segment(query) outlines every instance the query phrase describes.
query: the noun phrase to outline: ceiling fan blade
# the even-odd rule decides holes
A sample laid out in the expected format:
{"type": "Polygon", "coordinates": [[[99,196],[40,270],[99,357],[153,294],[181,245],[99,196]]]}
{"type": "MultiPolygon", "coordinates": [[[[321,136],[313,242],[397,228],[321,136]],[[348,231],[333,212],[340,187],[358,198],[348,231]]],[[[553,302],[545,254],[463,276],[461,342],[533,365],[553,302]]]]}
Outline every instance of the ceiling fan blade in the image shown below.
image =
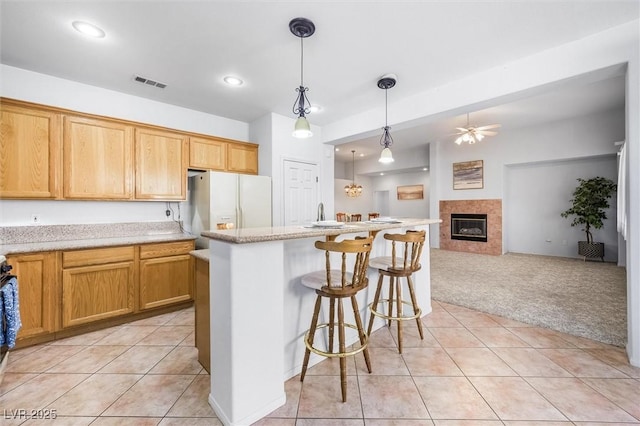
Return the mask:
{"type": "Polygon", "coordinates": [[[490,129],[497,128],[501,127],[501,124],[493,124],[491,125],[482,126],[475,128],[478,130],[485,130],[490,129]]]}
{"type": "Polygon", "coordinates": [[[455,129],[459,130],[461,133],[465,133],[469,131],[469,129],[465,128],[461,128],[459,127],[455,129]]]}
{"type": "Polygon", "coordinates": [[[477,133],[487,136],[494,136],[498,134],[496,133],[498,132],[494,131],[478,130],[477,133]]]}

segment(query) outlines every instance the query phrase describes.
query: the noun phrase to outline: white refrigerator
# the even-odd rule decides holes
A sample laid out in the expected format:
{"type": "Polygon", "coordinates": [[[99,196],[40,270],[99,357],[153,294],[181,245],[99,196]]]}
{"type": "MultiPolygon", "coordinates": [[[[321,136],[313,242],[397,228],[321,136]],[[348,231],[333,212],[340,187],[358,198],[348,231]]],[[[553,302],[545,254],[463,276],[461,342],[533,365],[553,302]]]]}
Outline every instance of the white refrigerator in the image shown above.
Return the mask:
{"type": "Polygon", "coordinates": [[[199,237],[196,241],[196,248],[208,248],[209,239],[199,236],[203,230],[257,227],[272,227],[271,196],[271,178],[267,176],[260,176],[208,171],[190,177],[192,224],[192,232],[199,237]]]}

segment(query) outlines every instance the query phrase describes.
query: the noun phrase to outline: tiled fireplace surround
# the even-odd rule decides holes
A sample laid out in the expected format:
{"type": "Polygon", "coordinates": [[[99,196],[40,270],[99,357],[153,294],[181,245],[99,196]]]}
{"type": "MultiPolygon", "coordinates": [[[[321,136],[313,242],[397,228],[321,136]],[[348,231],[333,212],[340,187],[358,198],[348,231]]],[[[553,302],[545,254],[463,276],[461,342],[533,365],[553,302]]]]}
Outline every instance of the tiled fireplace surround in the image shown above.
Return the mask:
{"type": "Polygon", "coordinates": [[[442,222],[440,225],[440,248],[446,250],[478,253],[483,254],[498,255],[502,254],[502,199],[482,199],[480,200],[443,200],[439,202],[440,216],[442,222]],[[454,240],[451,239],[451,213],[478,214],[487,214],[487,242],[454,240]]]}

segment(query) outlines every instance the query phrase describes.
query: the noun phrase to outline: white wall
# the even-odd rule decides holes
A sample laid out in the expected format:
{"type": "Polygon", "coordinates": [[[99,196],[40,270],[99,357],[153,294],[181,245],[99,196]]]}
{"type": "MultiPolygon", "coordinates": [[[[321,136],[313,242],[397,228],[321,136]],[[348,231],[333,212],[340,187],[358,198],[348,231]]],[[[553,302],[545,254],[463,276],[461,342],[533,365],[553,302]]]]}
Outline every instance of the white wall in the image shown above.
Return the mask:
{"type": "MultiPolygon", "coordinates": [[[[362,219],[367,221],[367,214],[373,211],[373,189],[372,180],[370,177],[355,175],[355,183],[363,186],[363,191],[361,196],[354,198],[348,197],[344,191],[344,187],[352,183],[352,179],[334,179],[334,191],[335,212],[356,213],[362,214],[362,219]]],[[[335,218],[333,215],[331,218],[335,218]]]]}
{"type": "MultiPolygon", "coordinates": [[[[512,219],[509,214],[514,210],[523,210],[510,205],[523,199],[506,199],[507,186],[511,185],[507,171],[516,166],[535,166],[547,162],[562,160],[565,176],[562,188],[556,187],[556,199],[548,198],[545,192],[547,180],[529,181],[526,190],[539,203],[544,202],[549,211],[563,211],[567,209],[566,196],[561,196],[561,190],[567,191],[570,187],[569,196],[575,186],[575,177],[593,177],[592,170],[583,168],[580,162],[567,161],[609,155],[613,160],[613,176],[609,167],[602,172],[615,181],[615,154],[618,148],[613,143],[624,139],[625,117],[623,110],[614,110],[603,113],[567,120],[546,123],[540,126],[510,130],[502,129],[497,136],[489,137],[474,145],[457,145],[447,141],[437,142],[437,154],[432,161],[432,175],[437,175],[438,185],[436,189],[438,200],[503,199],[503,220],[508,224],[512,219]],[[484,167],[484,185],[483,189],[453,190],[452,163],[483,159],[484,167]]],[[[508,240],[510,229],[506,228],[503,237],[503,251],[556,255],[557,251],[548,244],[510,247],[515,239],[508,240]]],[[[608,226],[604,238],[608,243],[615,238],[615,226],[608,226]]],[[[613,261],[617,257],[617,247],[607,250],[613,261]]],[[[548,226],[562,228],[563,221],[556,219],[548,226]]],[[[571,233],[566,236],[568,246],[576,247],[571,240],[576,236],[571,233]]],[[[530,235],[529,242],[545,236],[530,235]]],[[[439,214],[437,206],[432,206],[431,211],[439,214]]],[[[437,235],[432,243],[440,245],[437,235]]]]}
{"type": "Polygon", "coordinates": [[[429,171],[386,175],[373,178],[373,191],[388,191],[389,197],[389,216],[394,217],[409,217],[420,218],[429,217],[430,191],[429,171]],[[421,200],[398,200],[397,195],[397,186],[420,185],[421,183],[424,188],[424,198],[421,200]]]}
{"type": "Polygon", "coordinates": [[[250,132],[253,141],[265,147],[265,152],[271,152],[271,158],[265,158],[265,170],[270,170],[273,183],[272,201],[273,200],[272,210],[273,226],[283,225],[284,217],[284,204],[283,169],[285,160],[290,160],[317,164],[319,173],[318,198],[313,207],[315,213],[318,202],[324,202],[326,217],[332,217],[334,210],[333,194],[334,160],[333,147],[321,143],[322,137],[322,129],[312,124],[313,137],[306,139],[297,139],[292,136],[295,121],[293,117],[287,117],[272,113],[252,123],[250,127],[250,132]]]}
{"type": "MultiPolygon", "coordinates": [[[[0,96],[88,113],[162,126],[174,129],[218,136],[244,141],[248,141],[249,125],[245,123],[129,95],[0,64],[0,96]]],[[[169,220],[165,214],[166,202],[148,201],[58,201],[35,200],[0,200],[0,223],[5,226],[31,225],[31,214],[40,214],[41,224],[52,224],[162,221],[169,220]]],[[[178,208],[182,209],[182,219],[186,221],[185,228],[190,229],[188,203],[171,203],[177,221],[178,208]]]]}
{"type": "MultiPolygon", "coordinates": [[[[577,242],[587,240],[582,226],[570,227],[574,217],[562,218],[559,213],[571,207],[570,201],[573,192],[578,183],[577,178],[589,178],[601,176],[617,182],[617,165],[616,154],[607,156],[507,166],[505,173],[505,196],[503,202],[503,231],[505,235],[505,252],[513,252],[568,257],[579,257],[577,253],[577,242]]],[[[592,229],[594,241],[605,243],[605,261],[618,261],[618,238],[616,228],[616,202],[615,194],[610,200],[611,208],[607,209],[607,218],[602,229],[592,229]]]]}

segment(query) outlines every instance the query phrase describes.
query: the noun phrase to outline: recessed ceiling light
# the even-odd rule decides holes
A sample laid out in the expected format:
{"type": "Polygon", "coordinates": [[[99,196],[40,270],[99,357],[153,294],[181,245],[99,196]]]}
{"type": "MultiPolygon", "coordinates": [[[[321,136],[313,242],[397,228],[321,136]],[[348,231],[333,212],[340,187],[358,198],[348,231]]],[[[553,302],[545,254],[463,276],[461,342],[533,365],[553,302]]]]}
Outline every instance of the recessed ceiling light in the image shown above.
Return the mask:
{"type": "Polygon", "coordinates": [[[106,34],[102,29],[92,24],[82,21],[75,21],[71,23],[75,30],[83,34],[96,38],[104,38],[106,34]]]}
{"type": "Polygon", "coordinates": [[[427,171],[429,169],[425,167],[424,169],[423,167],[423,171],[427,171]]]}
{"type": "Polygon", "coordinates": [[[309,107],[309,112],[312,113],[317,113],[321,111],[322,111],[322,107],[318,105],[313,105],[309,107]]]}
{"type": "Polygon", "coordinates": [[[243,84],[243,80],[237,77],[233,76],[225,76],[223,79],[225,83],[226,83],[231,86],[239,86],[243,84]]]}
{"type": "Polygon", "coordinates": [[[341,150],[339,148],[335,148],[336,153],[337,152],[341,150]]]}
{"type": "Polygon", "coordinates": [[[380,173],[380,176],[384,176],[384,173],[380,173]]]}
{"type": "Polygon", "coordinates": [[[364,154],[362,153],[358,155],[361,157],[364,157],[364,154]]]}

